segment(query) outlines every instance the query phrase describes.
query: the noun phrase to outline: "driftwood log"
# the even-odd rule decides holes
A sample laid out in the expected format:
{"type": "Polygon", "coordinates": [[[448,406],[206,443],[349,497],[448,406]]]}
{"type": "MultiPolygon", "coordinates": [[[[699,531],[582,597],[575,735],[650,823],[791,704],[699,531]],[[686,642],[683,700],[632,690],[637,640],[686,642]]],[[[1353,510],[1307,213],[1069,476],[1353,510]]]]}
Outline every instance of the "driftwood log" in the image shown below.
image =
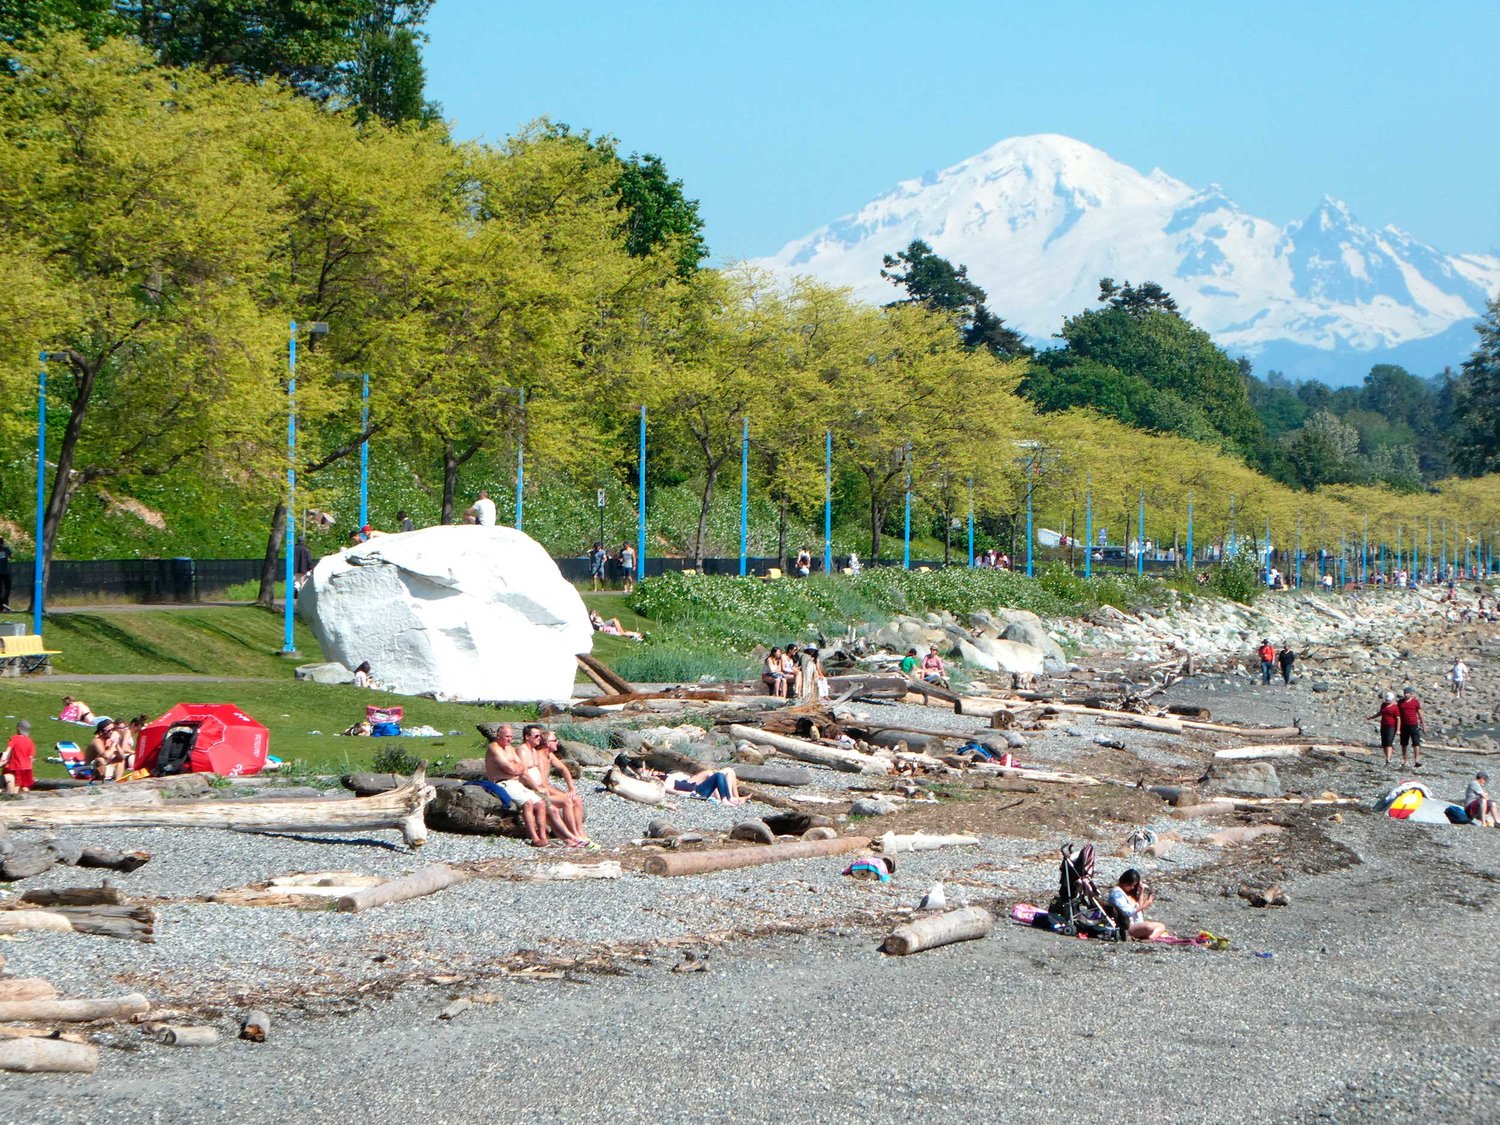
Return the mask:
{"type": "Polygon", "coordinates": [[[82,887],[55,889],[33,889],[25,891],[18,900],[23,904],[40,907],[118,905],[124,905],[126,901],[124,894],[118,889],[106,883],[98,887],[82,887]]]}
{"type": "Polygon", "coordinates": [[[808,770],[796,767],[787,767],[763,765],[737,764],[732,767],[740,781],[748,783],[793,788],[811,785],[814,780],[813,776],[808,770]]]}
{"type": "Polygon", "coordinates": [[[831,747],[801,739],[771,733],[757,728],[732,724],[726,729],[730,737],[769,747],[786,756],[799,760],[827,766],[840,771],[883,776],[889,773],[891,763],[885,759],[838,747],[831,747]]]}
{"type": "Polygon", "coordinates": [[[208,1026],[193,1026],[165,1025],[158,1028],[155,1036],[158,1042],[164,1045],[189,1047],[208,1046],[216,1044],[221,1036],[216,1028],[208,1026]]]}
{"type": "Polygon", "coordinates": [[[1014,767],[1006,767],[988,763],[973,765],[970,772],[999,777],[1020,779],[1045,783],[1081,785],[1098,785],[1102,783],[1099,779],[1091,776],[1066,772],[1014,767]]]}
{"type": "Polygon", "coordinates": [[[853,836],[825,840],[803,841],[743,848],[668,855],[652,855],[645,860],[644,869],[647,874],[665,876],[690,875],[755,866],[784,861],[829,856],[870,849],[871,841],[868,837],[853,836]]]}
{"type": "Polygon", "coordinates": [[[161,807],[86,807],[65,801],[25,801],[0,804],[0,824],[12,828],[53,829],[67,827],[174,827],[215,828],[257,832],[313,833],[355,832],[382,829],[398,829],[409,846],[418,847],[427,839],[423,812],[435,793],[420,770],[405,786],[386,794],[354,800],[289,800],[254,802],[177,802],[161,807]]]}
{"type": "Polygon", "coordinates": [[[612,768],[604,777],[604,785],[609,791],[634,802],[650,805],[659,805],[664,803],[666,799],[665,788],[661,782],[630,777],[616,768],[612,768]]]}
{"type": "Polygon", "coordinates": [[[267,1013],[261,1010],[249,1010],[241,1022],[240,1038],[252,1042],[265,1042],[270,1034],[271,1020],[267,1013]]]}
{"type": "Polygon", "coordinates": [[[948,847],[972,846],[980,844],[979,838],[962,835],[941,835],[921,833],[902,835],[886,832],[878,841],[882,854],[936,850],[948,847]]]}
{"type": "Polygon", "coordinates": [[[1367,747],[1348,744],[1268,744],[1215,750],[1214,757],[1220,760],[1248,760],[1297,757],[1316,751],[1336,755],[1369,755],[1375,751],[1367,747]]]}
{"type": "Polygon", "coordinates": [[[154,911],[150,906],[100,905],[47,909],[28,909],[0,910],[0,935],[30,931],[75,932],[146,942],[154,942],[154,911]]]}
{"type": "Polygon", "coordinates": [[[856,698],[881,698],[901,700],[913,689],[912,682],[905,677],[897,674],[874,673],[828,676],[828,683],[831,694],[836,695],[851,691],[856,698]]]}
{"type": "Polygon", "coordinates": [[[897,928],[885,940],[883,948],[887,954],[902,956],[958,942],[986,937],[993,925],[993,916],[987,911],[978,907],[970,907],[915,921],[897,928]]]}
{"type": "Polygon", "coordinates": [[[117,998],[97,999],[40,1000],[28,1001],[0,1002],[0,1021],[88,1022],[111,1019],[122,1019],[148,1012],[150,1004],[140,993],[130,993],[117,998]]]}
{"type": "Polygon", "coordinates": [[[501,800],[478,785],[448,781],[435,782],[435,797],[427,812],[427,821],[432,828],[440,831],[463,834],[526,837],[525,826],[517,810],[506,806],[501,800]]]}
{"type": "Polygon", "coordinates": [[[467,878],[464,872],[442,864],[437,864],[421,869],[407,876],[375,886],[354,891],[339,898],[337,904],[338,911],[356,913],[379,906],[407,901],[435,893],[467,878]]]}
{"type": "Polygon", "coordinates": [[[28,1037],[0,1042],[0,1069],[28,1073],[93,1073],[98,1064],[99,1048],[91,1044],[44,1038],[28,1037]]]}
{"type": "Polygon", "coordinates": [[[589,678],[603,691],[628,694],[634,692],[634,686],[596,658],[588,654],[579,654],[577,658],[579,664],[589,678]]]}

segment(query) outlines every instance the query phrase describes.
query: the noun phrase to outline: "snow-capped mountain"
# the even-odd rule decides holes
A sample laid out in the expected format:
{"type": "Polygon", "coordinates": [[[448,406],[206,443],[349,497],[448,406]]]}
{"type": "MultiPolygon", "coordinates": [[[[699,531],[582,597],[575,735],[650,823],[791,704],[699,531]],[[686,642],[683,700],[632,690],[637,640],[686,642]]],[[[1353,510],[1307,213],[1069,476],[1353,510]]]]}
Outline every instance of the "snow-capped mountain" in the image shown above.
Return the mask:
{"type": "Polygon", "coordinates": [[[1475,338],[1454,328],[1471,322],[1500,288],[1500,257],[1482,254],[1446,255],[1394,227],[1373,230],[1358,223],[1342,202],[1325,197],[1307,218],[1282,226],[1243,212],[1217,185],[1198,190],[1157,169],[1146,175],[1077,140],[1052,134],[1009,139],[941,172],[905,182],[861,208],[794,242],[756,264],[852,288],[862,298],[884,303],[896,293],[880,275],[881,259],[920,237],[951,262],[967,264],[970,276],[988,291],[990,309],[1041,343],[1056,333],[1064,317],[1095,305],[1100,277],[1162,284],[1188,316],[1232,353],[1256,356],[1312,359],[1315,370],[1289,372],[1348,382],[1396,350],[1425,375],[1424,341],[1446,353],[1437,365],[1462,361],[1475,338]]]}

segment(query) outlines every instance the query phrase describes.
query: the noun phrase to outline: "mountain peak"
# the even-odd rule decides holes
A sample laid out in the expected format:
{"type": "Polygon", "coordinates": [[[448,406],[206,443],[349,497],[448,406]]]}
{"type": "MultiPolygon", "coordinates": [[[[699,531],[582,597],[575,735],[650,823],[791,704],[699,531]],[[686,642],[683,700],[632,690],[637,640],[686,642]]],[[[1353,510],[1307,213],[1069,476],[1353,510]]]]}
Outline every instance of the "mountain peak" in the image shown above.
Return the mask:
{"type": "Polygon", "coordinates": [[[1228,348],[1253,353],[1272,345],[1293,345],[1326,353],[1368,351],[1436,337],[1482,312],[1489,293],[1500,288],[1500,258],[1484,255],[1448,256],[1394,228],[1374,230],[1361,226],[1344,202],[1326,194],[1306,218],[1282,226],[1244,212],[1217,183],[1197,189],[1156,168],[1148,176],[1081,140],[1047,133],[1007,138],[946,169],[904,182],[855,212],[789,244],[761,264],[780,271],[809,274],[877,302],[889,299],[888,285],[879,277],[881,258],[920,237],[988,290],[990,308],[1035,339],[1048,338],[1065,317],[1094,305],[1100,276],[1156,281],[1173,293],[1186,315],[1228,348]]]}

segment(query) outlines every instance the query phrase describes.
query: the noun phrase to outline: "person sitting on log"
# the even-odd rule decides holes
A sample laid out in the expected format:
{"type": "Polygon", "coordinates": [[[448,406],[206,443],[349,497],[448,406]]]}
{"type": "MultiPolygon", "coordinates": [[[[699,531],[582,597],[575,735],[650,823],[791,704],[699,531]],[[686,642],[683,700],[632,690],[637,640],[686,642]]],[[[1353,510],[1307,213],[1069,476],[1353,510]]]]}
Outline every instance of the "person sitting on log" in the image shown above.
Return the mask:
{"type": "MultiPolygon", "coordinates": [[[[1500,815],[1497,815],[1497,803],[1488,795],[1485,783],[1489,780],[1487,772],[1482,770],[1468,784],[1465,794],[1465,809],[1472,821],[1488,827],[1500,827],[1500,815]]],[[[7,775],[7,787],[10,779],[7,775]]]]}
{"type": "Polygon", "coordinates": [[[789,643],[784,650],[782,662],[783,671],[787,678],[787,688],[789,696],[801,697],[803,687],[802,672],[798,645],[794,643],[789,643]]]}
{"type": "Polygon", "coordinates": [[[546,822],[567,847],[586,847],[587,843],[580,831],[575,830],[571,823],[571,803],[566,794],[552,788],[548,783],[550,767],[544,745],[545,731],[539,724],[531,723],[523,727],[520,755],[525,767],[520,779],[541,798],[546,822]]]}
{"type": "Polygon", "coordinates": [[[1165,924],[1145,919],[1145,911],[1154,901],[1154,895],[1146,889],[1137,870],[1132,868],[1123,872],[1117,884],[1109,893],[1108,904],[1132,940],[1148,941],[1166,933],[1165,924]]]}
{"type": "MultiPolygon", "coordinates": [[[[532,753],[538,764],[538,771],[543,784],[543,792],[550,805],[549,815],[567,847],[598,849],[585,835],[583,803],[574,783],[571,772],[558,756],[559,738],[556,732],[538,728],[534,737],[536,745],[532,753]],[[560,789],[550,783],[554,771],[562,776],[564,787],[560,789]]],[[[532,747],[533,739],[526,739],[528,747],[532,747]]]]}
{"type": "Polygon", "coordinates": [[[513,743],[513,729],[510,724],[502,724],[488,743],[484,761],[486,778],[475,783],[500,800],[508,808],[518,808],[532,846],[544,847],[548,844],[546,805],[539,791],[525,779],[528,765],[521,748],[513,743]]]}
{"type": "Polygon", "coordinates": [[[773,647],[765,660],[761,677],[762,682],[767,685],[769,693],[778,698],[786,698],[788,690],[786,675],[783,665],[781,648],[773,647]]]}
{"type": "Polygon", "coordinates": [[[937,647],[934,643],[930,646],[928,654],[922,659],[922,677],[925,682],[947,688],[949,683],[944,662],[938,652],[937,647]]]}
{"type": "Polygon", "coordinates": [[[900,662],[899,667],[901,674],[909,679],[915,679],[919,660],[917,649],[913,647],[909,647],[900,662]]]}

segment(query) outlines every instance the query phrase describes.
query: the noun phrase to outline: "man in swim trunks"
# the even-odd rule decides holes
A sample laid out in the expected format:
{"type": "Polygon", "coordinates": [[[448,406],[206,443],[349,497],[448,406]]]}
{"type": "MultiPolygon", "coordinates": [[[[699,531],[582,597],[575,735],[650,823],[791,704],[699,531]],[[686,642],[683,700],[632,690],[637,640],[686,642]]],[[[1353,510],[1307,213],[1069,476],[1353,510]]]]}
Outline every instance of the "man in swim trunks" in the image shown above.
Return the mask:
{"type": "Polygon", "coordinates": [[[585,847],[588,843],[572,825],[573,803],[568,793],[554,789],[547,784],[547,777],[552,766],[545,745],[545,731],[540,725],[532,723],[523,727],[523,740],[520,752],[525,767],[521,777],[522,782],[533,789],[542,802],[545,818],[567,847],[585,847]]]}
{"type": "Polygon", "coordinates": [[[490,783],[482,787],[498,796],[497,789],[504,793],[502,798],[519,809],[532,846],[543,847],[548,844],[546,804],[538,789],[526,779],[528,764],[523,747],[513,744],[513,729],[510,724],[502,724],[488,745],[485,757],[485,780],[490,783]]]}

